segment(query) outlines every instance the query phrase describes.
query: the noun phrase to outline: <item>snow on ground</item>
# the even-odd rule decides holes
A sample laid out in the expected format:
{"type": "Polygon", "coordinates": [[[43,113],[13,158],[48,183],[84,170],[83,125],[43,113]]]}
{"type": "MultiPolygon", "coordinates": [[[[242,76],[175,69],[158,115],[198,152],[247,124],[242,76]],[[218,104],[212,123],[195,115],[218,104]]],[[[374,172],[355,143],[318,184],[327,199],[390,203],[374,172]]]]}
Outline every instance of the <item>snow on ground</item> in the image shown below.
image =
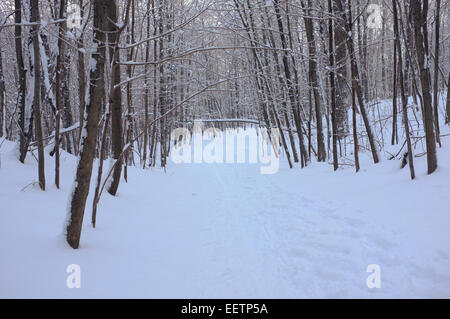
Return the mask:
{"type": "MultiPolygon", "coordinates": [[[[53,184],[54,158],[46,157],[48,191],[42,192],[32,182],[37,180],[36,160],[28,155],[25,166],[16,160],[13,143],[5,141],[1,148],[0,191],[0,297],[63,298],[320,298],[413,298],[450,297],[450,136],[443,138],[444,148],[438,149],[439,169],[429,177],[426,173],[426,156],[415,158],[417,180],[410,181],[408,168],[401,169],[399,160],[389,161],[384,153],[381,164],[373,165],[366,156],[362,156],[361,170],[357,175],[351,166],[333,173],[331,165],[314,163],[305,169],[289,169],[285,160],[280,163],[280,172],[272,175],[260,175],[260,164],[169,164],[167,172],[158,169],[144,170],[129,167],[129,183],[121,182],[117,198],[104,194],[99,205],[96,230],[90,226],[92,195],[88,201],[79,250],[72,250],[61,235],[76,159],[65,152],[62,159],[62,188],[58,191],[53,184]],[[68,289],[66,285],[66,267],[77,263],[81,268],[81,288],[68,289]],[[381,288],[369,289],[366,284],[369,264],[378,264],[381,270],[381,288]]],[[[450,127],[444,127],[442,134],[450,134],[450,127]]]]}

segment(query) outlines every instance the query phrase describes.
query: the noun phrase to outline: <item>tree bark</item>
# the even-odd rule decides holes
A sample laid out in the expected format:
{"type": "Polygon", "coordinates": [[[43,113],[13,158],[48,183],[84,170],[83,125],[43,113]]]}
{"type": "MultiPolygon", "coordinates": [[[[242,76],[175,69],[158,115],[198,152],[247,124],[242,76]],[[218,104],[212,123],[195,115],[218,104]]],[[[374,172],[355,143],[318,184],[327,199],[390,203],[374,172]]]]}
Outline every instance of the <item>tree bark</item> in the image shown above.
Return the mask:
{"type": "Polygon", "coordinates": [[[94,193],[93,206],[92,210],[91,223],[93,228],[97,227],[96,226],[96,217],[97,209],[99,198],[99,193],[100,189],[103,170],[103,165],[105,158],[106,148],[106,144],[107,130],[108,130],[111,112],[108,110],[106,110],[104,125],[103,129],[102,138],[100,149],[99,163],[97,176],[96,187],[94,193]]]}
{"type": "Polygon", "coordinates": [[[345,138],[349,134],[348,111],[351,100],[349,97],[347,86],[347,61],[346,56],[347,52],[346,45],[346,38],[345,25],[341,16],[335,0],[333,0],[333,4],[334,14],[338,16],[339,18],[335,20],[334,37],[335,64],[337,74],[336,75],[336,123],[339,140],[345,138]]]}
{"type": "MultiPolygon", "coordinates": [[[[45,174],[43,137],[41,119],[41,80],[40,82],[41,74],[40,52],[39,41],[40,25],[33,25],[32,28],[33,54],[33,68],[32,75],[34,78],[34,95],[33,104],[34,116],[35,136],[38,148],[38,171],[39,183],[42,190],[45,190],[45,174]]],[[[30,0],[30,21],[38,23],[40,22],[39,9],[39,4],[38,0],[30,0]]]]}
{"type": "Polygon", "coordinates": [[[317,154],[319,162],[326,160],[326,153],[324,141],[322,118],[322,113],[319,92],[319,86],[317,70],[317,57],[316,46],[315,42],[313,21],[310,17],[311,13],[312,4],[311,0],[308,0],[307,7],[303,0],[301,2],[305,15],[304,19],[306,31],[308,45],[309,59],[309,81],[311,86],[313,90],[315,106],[316,125],[317,145],[317,154]]]}
{"type": "Polygon", "coordinates": [[[393,69],[394,67],[393,74],[393,108],[392,112],[393,116],[392,121],[392,132],[391,145],[395,145],[398,141],[398,135],[397,114],[397,48],[398,50],[397,45],[394,46],[393,69]]]}
{"type": "Polygon", "coordinates": [[[26,102],[25,101],[27,88],[26,81],[26,76],[23,57],[22,34],[22,0],[15,0],[15,42],[15,48],[16,58],[18,73],[18,79],[19,83],[18,94],[19,123],[20,132],[19,157],[20,162],[24,163],[26,157],[28,146],[28,138],[26,134],[25,121],[25,106],[26,102]]]}
{"type": "MultiPolygon", "coordinates": [[[[81,135],[84,124],[85,103],[86,91],[86,79],[85,68],[84,45],[84,34],[83,30],[80,30],[81,33],[78,38],[77,45],[77,53],[78,75],[78,81],[79,103],[79,118],[80,126],[77,143],[79,148],[81,140],[81,135]]],[[[79,0],[80,12],[82,18],[84,15],[83,4],[83,0],[79,0]]]]}
{"type": "Polygon", "coordinates": [[[402,53],[398,23],[397,0],[392,0],[393,6],[394,23],[395,43],[397,50],[399,67],[398,68],[400,87],[400,91],[402,103],[403,122],[405,129],[406,140],[408,149],[408,159],[410,171],[411,179],[415,179],[415,173],[413,161],[413,151],[411,143],[410,133],[409,128],[409,123],[407,111],[407,97],[405,92],[404,77],[403,68],[402,53]]]}
{"type": "MultiPolygon", "coordinates": [[[[294,120],[296,124],[297,132],[299,140],[301,163],[302,168],[308,164],[310,157],[306,149],[304,140],[303,135],[303,118],[301,113],[302,105],[300,101],[299,75],[297,69],[296,60],[293,54],[291,54],[291,59],[293,68],[295,88],[295,95],[296,105],[293,111],[294,115],[294,120]]],[[[290,3],[286,2],[286,16],[288,32],[289,40],[289,46],[291,51],[294,52],[294,43],[291,26],[289,14],[289,4],[290,3]]]]}
{"type": "MultiPolygon", "coordinates": [[[[285,50],[282,57],[284,72],[285,75],[291,109],[293,113],[294,117],[294,121],[296,125],[297,132],[301,132],[301,128],[300,121],[298,118],[298,112],[296,112],[295,108],[297,104],[296,101],[296,97],[294,85],[290,71],[289,67],[288,54],[286,50],[288,48],[287,43],[286,37],[284,32],[284,28],[282,18],[280,13],[279,2],[278,0],[274,0],[274,7],[279,30],[282,47],[285,50]]],[[[298,157],[297,152],[293,138],[288,121],[287,114],[285,114],[286,120],[286,124],[288,128],[291,141],[291,147],[293,154],[294,162],[298,162],[298,157]]],[[[273,54],[278,66],[278,55],[274,49],[273,54]]],[[[299,138],[299,142],[302,143],[302,137],[300,133],[299,138]]],[[[300,151],[302,154],[302,147],[300,147],[300,151]]],[[[275,43],[273,43],[274,48],[275,47],[275,43]]],[[[301,153],[300,155],[302,158],[303,156],[301,153]]],[[[278,75],[281,76],[281,74],[278,75]]]]}
{"type": "Polygon", "coordinates": [[[354,88],[356,96],[360,109],[361,114],[363,119],[367,134],[371,148],[372,155],[374,163],[378,163],[379,159],[370,123],[367,114],[363,97],[362,89],[361,88],[358,67],[356,60],[353,39],[351,35],[352,33],[352,27],[351,20],[352,22],[351,7],[351,0],[348,0],[348,17],[344,10],[344,7],[342,3],[343,0],[337,0],[337,3],[346,23],[345,22],[345,27],[347,34],[347,45],[348,53],[350,56],[351,65],[352,81],[352,87],[354,88]]]}
{"type": "Polygon", "coordinates": [[[111,195],[115,196],[117,192],[120,181],[122,169],[122,159],[121,155],[123,147],[122,105],[122,97],[121,88],[115,85],[120,83],[121,79],[119,62],[120,58],[119,54],[120,52],[117,47],[118,45],[120,34],[117,25],[118,20],[117,15],[117,10],[116,1],[109,1],[109,5],[107,13],[108,25],[108,42],[110,46],[110,56],[112,60],[110,97],[109,101],[112,115],[111,119],[112,135],[112,143],[113,159],[120,162],[114,168],[111,182],[107,190],[111,195]]]}
{"type": "Polygon", "coordinates": [[[447,85],[447,94],[446,111],[446,124],[450,124],[450,71],[449,73],[447,85]]]}
{"type": "MultiPolygon", "coordinates": [[[[67,26],[65,21],[59,24],[58,41],[58,51],[56,71],[55,89],[56,97],[56,106],[57,110],[56,119],[55,142],[55,185],[59,190],[60,184],[60,138],[61,118],[61,114],[64,108],[62,95],[63,93],[63,80],[64,82],[66,68],[64,66],[65,54],[65,37],[67,30],[67,26]]],[[[59,19],[64,19],[66,11],[66,4],[65,0],[60,0],[59,5],[59,11],[58,15],[59,19]]],[[[66,91],[69,88],[65,87],[66,91]]]]}
{"type": "Polygon", "coordinates": [[[4,120],[4,115],[6,111],[6,95],[4,77],[3,66],[2,51],[0,47],[0,137],[3,137],[4,133],[5,125],[6,127],[4,120]]]}
{"type": "MultiPolygon", "coordinates": [[[[149,97],[148,78],[147,74],[148,70],[148,66],[146,63],[144,71],[145,72],[144,85],[145,90],[144,99],[144,130],[143,151],[143,155],[141,164],[144,169],[146,168],[147,152],[148,137],[149,133],[148,131],[149,113],[149,97]]],[[[147,3],[147,10],[148,14],[147,23],[146,36],[150,38],[150,27],[151,23],[150,6],[150,0],[147,3]]],[[[148,62],[150,54],[150,45],[148,44],[145,50],[145,61],[148,62]]]]}
{"type": "Polygon", "coordinates": [[[430,58],[428,46],[427,16],[428,10],[428,0],[411,0],[411,12],[413,20],[415,35],[416,51],[420,72],[420,77],[422,89],[423,105],[427,155],[428,173],[429,174],[433,173],[437,167],[436,142],[433,113],[432,100],[430,91],[431,87],[430,66],[431,61],[430,58]]]}
{"type": "Polygon", "coordinates": [[[433,100],[434,104],[433,106],[435,126],[436,135],[436,139],[440,147],[441,145],[440,137],[439,118],[438,100],[439,76],[439,53],[440,45],[439,41],[440,37],[440,12],[441,2],[440,0],[436,0],[436,8],[435,25],[436,23],[435,30],[435,47],[434,58],[435,56],[434,63],[434,83],[433,100]]]}
{"type": "Polygon", "coordinates": [[[70,203],[68,209],[68,218],[66,232],[66,237],[67,241],[72,248],[77,249],[79,246],[86,201],[89,192],[93,161],[95,153],[99,119],[102,102],[102,96],[104,92],[105,42],[105,34],[107,18],[106,13],[110,4],[109,0],[94,0],[93,7],[93,21],[94,27],[93,44],[93,48],[91,60],[96,62],[90,65],[89,94],[86,100],[86,119],[83,129],[80,152],[78,158],[78,163],[73,192],[70,196],[70,203]]]}
{"type": "Polygon", "coordinates": [[[328,0],[328,10],[330,17],[328,23],[328,39],[329,51],[328,49],[329,57],[329,61],[330,69],[329,76],[330,80],[331,100],[331,111],[332,133],[332,139],[333,147],[332,151],[333,155],[333,167],[335,171],[338,169],[338,160],[337,145],[338,133],[336,119],[336,98],[335,75],[334,71],[335,67],[334,57],[333,26],[333,18],[332,20],[333,13],[332,0],[328,0]]]}

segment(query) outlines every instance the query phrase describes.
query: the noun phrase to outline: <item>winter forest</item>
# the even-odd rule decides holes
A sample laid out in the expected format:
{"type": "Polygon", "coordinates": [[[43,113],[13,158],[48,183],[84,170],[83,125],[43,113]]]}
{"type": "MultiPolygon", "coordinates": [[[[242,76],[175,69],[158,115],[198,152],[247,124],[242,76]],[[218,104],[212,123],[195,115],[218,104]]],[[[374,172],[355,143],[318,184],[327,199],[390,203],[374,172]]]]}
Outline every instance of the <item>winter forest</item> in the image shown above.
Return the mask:
{"type": "Polygon", "coordinates": [[[0,298],[450,298],[450,0],[0,0],[0,298]]]}

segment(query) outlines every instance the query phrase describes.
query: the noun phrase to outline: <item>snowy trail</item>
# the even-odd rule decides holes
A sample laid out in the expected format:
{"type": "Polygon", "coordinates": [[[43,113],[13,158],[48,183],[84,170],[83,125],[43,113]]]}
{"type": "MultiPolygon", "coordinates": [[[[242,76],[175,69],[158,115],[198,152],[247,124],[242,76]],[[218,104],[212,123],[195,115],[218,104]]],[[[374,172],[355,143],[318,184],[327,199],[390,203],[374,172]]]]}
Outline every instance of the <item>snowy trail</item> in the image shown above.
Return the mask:
{"type": "MultiPolygon", "coordinates": [[[[167,208],[161,208],[162,216],[154,216],[160,222],[168,212],[173,212],[167,220],[167,228],[183,225],[185,234],[183,242],[173,250],[168,251],[165,242],[161,243],[159,260],[171,255],[184,262],[189,261],[182,276],[174,281],[174,287],[168,287],[168,293],[173,292],[177,282],[186,281],[186,295],[181,292],[181,296],[210,297],[285,297],[289,298],[310,297],[391,297],[408,295],[413,291],[424,291],[424,296],[442,293],[450,286],[449,277],[444,273],[435,274],[429,269],[422,269],[423,273],[417,273],[420,268],[407,256],[411,249],[401,244],[401,239],[395,240],[397,234],[383,229],[369,221],[364,211],[341,203],[330,202],[311,195],[303,195],[294,189],[289,191],[283,181],[275,176],[260,175],[255,167],[247,165],[206,165],[175,168],[174,177],[179,173],[184,174],[183,180],[196,182],[189,186],[179,185],[173,189],[174,201],[167,202],[167,208]],[[374,263],[381,265],[383,272],[383,290],[368,289],[366,285],[367,266],[374,263]],[[411,277],[415,275],[421,278],[420,282],[415,284],[411,277]],[[185,218],[178,208],[190,215],[185,218]],[[180,251],[190,253],[180,257],[180,251]],[[439,280],[441,288],[434,287],[439,280]],[[423,288],[436,289],[428,291],[423,288]]],[[[165,234],[155,233],[155,242],[165,234]]]]}
{"type": "Polygon", "coordinates": [[[276,175],[260,175],[258,165],[242,164],[192,164],[170,165],[166,173],[157,170],[129,169],[129,183],[122,183],[117,198],[105,194],[100,203],[96,230],[89,225],[91,197],[88,201],[80,248],[77,252],[67,247],[60,233],[66,213],[61,208],[66,206],[74,158],[67,157],[63,165],[63,187],[59,191],[51,187],[44,193],[32,186],[23,190],[24,180],[33,180],[35,173],[34,163],[21,166],[12,156],[3,161],[0,179],[7,187],[1,187],[0,196],[11,204],[0,215],[0,297],[112,298],[274,298],[423,297],[450,297],[450,253],[448,232],[449,214],[442,210],[450,200],[445,195],[447,172],[443,167],[442,178],[420,178],[416,186],[403,176],[389,172],[395,163],[389,163],[374,170],[370,185],[361,184],[366,178],[363,172],[356,176],[350,171],[341,171],[334,177],[321,180],[330,174],[329,167],[316,165],[306,170],[291,171],[283,166],[276,175]],[[79,263],[82,274],[82,288],[69,290],[66,285],[66,266],[79,263]],[[370,289],[366,286],[367,268],[371,263],[381,266],[381,289],[370,289]],[[419,196],[425,187],[444,191],[433,193],[427,206],[430,210],[425,220],[419,196]],[[400,211],[391,202],[404,200],[402,196],[411,197],[409,205],[419,207],[414,211],[400,211]],[[409,187],[409,195],[394,194],[399,180],[409,187]],[[4,174],[20,168],[24,175],[4,174]],[[366,187],[380,192],[369,196],[366,187]],[[374,177],[381,172],[385,175],[378,179],[374,177]],[[37,202],[41,209],[34,209],[37,202]]]}

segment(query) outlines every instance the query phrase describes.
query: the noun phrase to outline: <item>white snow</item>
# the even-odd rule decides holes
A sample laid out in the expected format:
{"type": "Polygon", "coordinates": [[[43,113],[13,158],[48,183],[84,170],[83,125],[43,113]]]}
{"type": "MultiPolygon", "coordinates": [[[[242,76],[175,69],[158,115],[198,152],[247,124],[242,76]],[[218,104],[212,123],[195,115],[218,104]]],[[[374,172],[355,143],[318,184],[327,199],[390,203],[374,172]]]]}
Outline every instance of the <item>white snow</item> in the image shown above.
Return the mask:
{"type": "MultiPolygon", "coordinates": [[[[48,185],[47,192],[40,191],[37,185],[29,184],[37,180],[36,160],[30,155],[22,165],[15,157],[13,143],[5,141],[1,147],[0,192],[0,297],[63,298],[143,298],[317,298],[337,297],[386,298],[450,297],[450,146],[450,135],[442,138],[443,148],[438,149],[439,169],[433,175],[426,175],[426,156],[415,158],[417,179],[411,182],[408,168],[401,169],[399,160],[386,160],[388,155],[382,152],[383,162],[373,165],[368,152],[361,153],[361,170],[357,175],[350,166],[333,173],[330,164],[314,163],[304,169],[289,169],[285,158],[281,157],[280,172],[272,175],[260,175],[258,164],[173,164],[170,160],[166,172],[158,168],[147,170],[129,167],[127,184],[122,180],[117,197],[112,197],[105,192],[99,204],[96,230],[90,224],[93,186],[87,203],[80,248],[74,251],[65,242],[61,232],[65,217],[65,208],[73,181],[76,159],[63,151],[61,159],[61,191],[51,184],[54,175],[53,161],[45,160],[48,185]],[[381,270],[381,288],[369,289],[366,285],[367,265],[378,264],[381,270]],[[74,263],[81,267],[81,288],[68,289],[66,267],[74,263]]],[[[450,127],[442,126],[442,135],[450,134],[450,127]]],[[[391,150],[399,150],[402,141],[400,136],[400,143],[391,150]]]]}

